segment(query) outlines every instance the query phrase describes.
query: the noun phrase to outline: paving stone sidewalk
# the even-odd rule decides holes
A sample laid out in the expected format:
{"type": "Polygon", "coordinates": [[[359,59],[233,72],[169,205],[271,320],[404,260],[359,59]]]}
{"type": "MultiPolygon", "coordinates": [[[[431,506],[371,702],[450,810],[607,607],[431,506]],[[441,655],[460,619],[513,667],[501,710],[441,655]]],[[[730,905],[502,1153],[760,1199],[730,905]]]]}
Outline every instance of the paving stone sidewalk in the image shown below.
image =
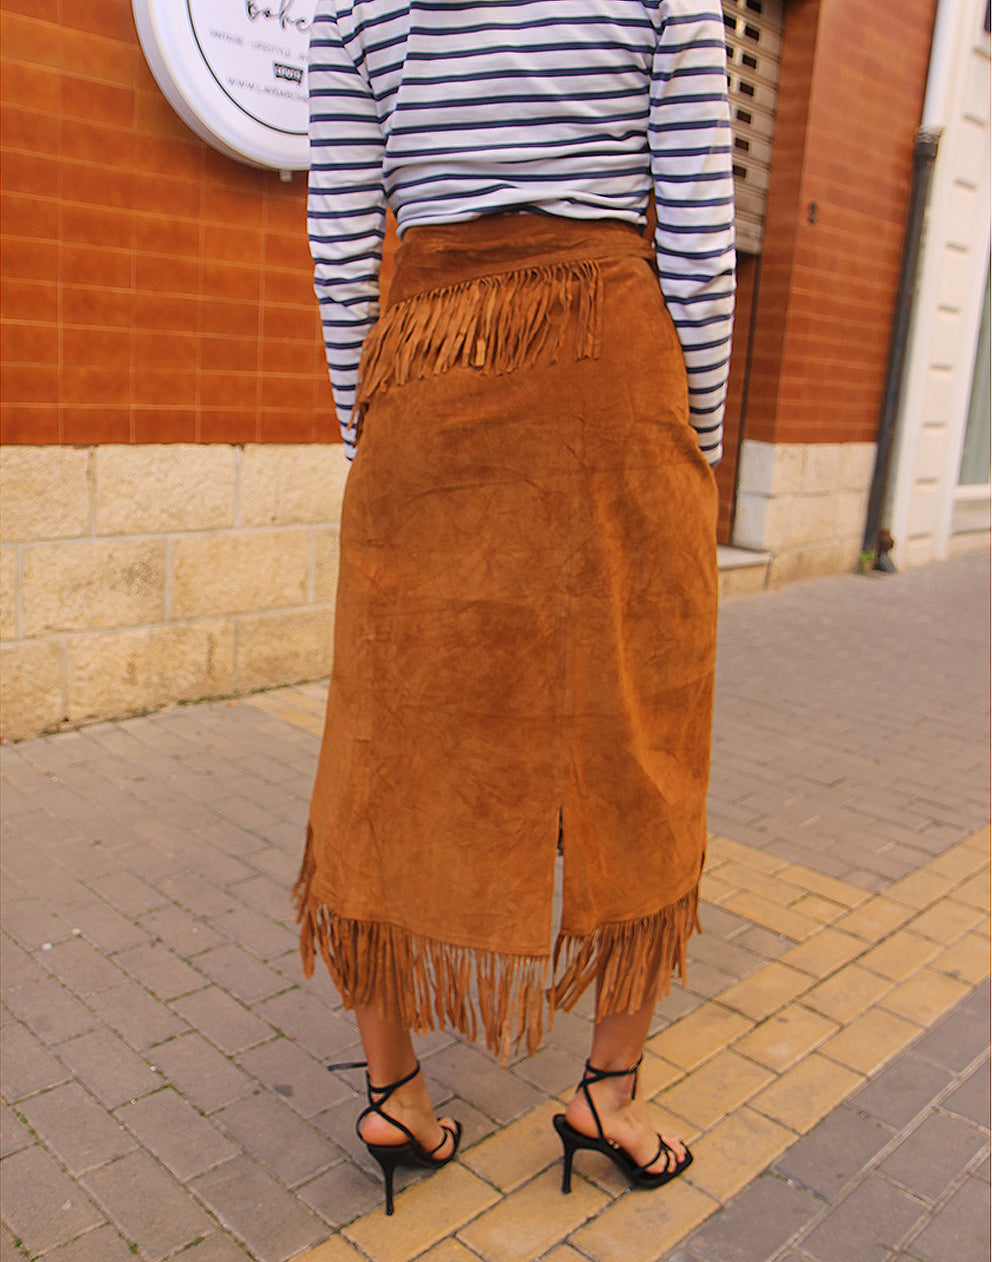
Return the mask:
{"type": "Polygon", "coordinates": [[[692,1142],[697,1160],[686,1176],[654,1195],[629,1192],[611,1165],[581,1154],[571,1197],[559,1195],[560,1162],[550,1119],[577,1080],[590,1033],[590,1002],[558,1018],[539,1054],[502,1070],[481,1050],[445,1033],[419,1041],[435,1098],[466,1125],[460,1160],[427,1179],[406,1175],[394,1219],[385,1219],[374,1168],[351,1131],[361,1098],[360,1076],[323,1067],[359,1055],[356,1031],[325,976],[301,978],[289,902],[318,744],[325,688],[320,684],[174,710],[29,741],[0,750],[3,824],[0,1261],[119,1262],[138,1256],[153,1262],[348,1262],[529,1262],[967,1262],[988,1255],[988,558],[978,554],[895,576],[827,579],[728,602],[722,611],[708,865],[703,887],[705,933],[691,942],[689,983],[659,1005],[642,1076],[655,1118],[692,1142]]]}

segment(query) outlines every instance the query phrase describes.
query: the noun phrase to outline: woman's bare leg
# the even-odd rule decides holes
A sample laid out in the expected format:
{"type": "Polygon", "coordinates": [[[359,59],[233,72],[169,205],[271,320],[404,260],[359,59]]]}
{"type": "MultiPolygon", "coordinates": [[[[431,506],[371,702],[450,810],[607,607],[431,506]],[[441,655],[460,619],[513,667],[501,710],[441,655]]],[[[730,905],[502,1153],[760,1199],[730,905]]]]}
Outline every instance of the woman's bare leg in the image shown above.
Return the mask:
{"type": "MultiPolygon", "coordinates": [[[[356,1017],[368,1066],[369,1080],[374,1087],[384,1087],[405,1077],[413,1071],[417,1063],[409,1030],[398,1021],[386,1017],[374,1006],[361,1006],[356,1009],[356,1017]]],[[[440,1160],[450,1155],[454,1140],[436,1118],[422,1073],[418,1073],[414,1079],[391,1095],[383,1111],[407,1127],[426,1151],[431,1152],[441,1144],[434,1156],[440,1160]]],[[[390,1145],[406,1142],[404,1134],[374,1112],[361,1123],[361,1137],[368,1143],[390,1145]]]]}
{"type": "MultiPolygon", "coordinates": [[[[634,1079],[633,1074],[592,1084],[589,1089],[607,1137],[620,1145],[640,1164],[650,1163],[658,1148],[657,1134],[650,1120],[646,1104],[642,1099],[632,1099],[634,1079]]],[[[612,1014],[598,1019],[595,1024],[589,1060],[596,1069],[621,1070],[633,1068],[641,1057],[654,1010],[652,1001],[633,1014],[612,1014]]],[[[596,1123],[584,1094],[579,1090],[566,1109],[566,1118],[573,1127],[585,1134],[597,1135],[596,1123]]],[[[664,1135],[664,1139],[675,1155],[673,1159],[664,1153],[648,1167],[652,1173],[674,1167],[676,1159],[681,1160],[685,1154],[684,1145],[676,1137],[664,1135]]]]}

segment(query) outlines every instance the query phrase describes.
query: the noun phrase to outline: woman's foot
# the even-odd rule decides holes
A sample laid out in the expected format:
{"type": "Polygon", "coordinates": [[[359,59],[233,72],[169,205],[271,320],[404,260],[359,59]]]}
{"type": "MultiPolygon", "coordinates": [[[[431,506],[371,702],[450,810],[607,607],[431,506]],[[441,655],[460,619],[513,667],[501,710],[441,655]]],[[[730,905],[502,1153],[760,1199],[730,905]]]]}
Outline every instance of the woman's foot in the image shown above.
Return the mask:
{"type": "MultiPolygon", "coordinates": [[[[424,1151],[440,1163],[450,1157],[457,1143],[455,1123],[449,1118],[437,1119],[422,1073],[418,1072],[414,1079],[393,1091],[383,1109],[386,1117],[372,1111],[360,1121],[359,1134],[365,1144],[385,1146],[401,1145],[409,1139],[398,1127],[392,1125],[388,1118],[395,1119],[411,1132],[424,1151]]],[[[376,1101],[380,1097],[372,1086],[372,1100],[376,1101]]]]}
{"type": "MultiPolygon", "coordinates": [[[[645,1101],[631,1098],[633,1079],[633,1073],[628,1077],[613,1078],[587,1084],[585,1088],[590,1093],[606,1138],[625,1150],[635,1162],[650,1174],[673,1171],[686,1155],[686,1148],[679,1138],[662,1134],[661,1138],[666,1146],[658,1153],[658,1134],[651,1123],[645,1101]]],[[[565,1109],[565,1119],[575,1130],[590,1137],[598,1137],[599,1133],[594,1115],[581,1087],[565,1109]]]]}

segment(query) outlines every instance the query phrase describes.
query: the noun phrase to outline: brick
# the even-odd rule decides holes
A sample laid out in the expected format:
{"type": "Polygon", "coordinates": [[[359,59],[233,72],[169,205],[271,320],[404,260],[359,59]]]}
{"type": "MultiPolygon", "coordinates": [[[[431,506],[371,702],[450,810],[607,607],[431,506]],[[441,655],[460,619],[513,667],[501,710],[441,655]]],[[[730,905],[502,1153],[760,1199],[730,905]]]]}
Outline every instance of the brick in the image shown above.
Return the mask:
{"type": "Polygon", "coordinates": [[[552,1125],[552,1117],[564,1109],[559,1101],[549,1101],[533,1109],[522,1117],[497,1131],[489,1138],[467,1150],[461,1158],[463,1164],[502,1192],[507,1193],[521,1186],[536,1174],[561,1159],[561,1145],[552,1125]]]}
{"type": "Polygon", "coordinates": [[[958,1181],[960,1176],[987,1144],[987,1134],[963,1122],[931,1112],[885,1159],[879,1167],[879,1171],[915,1195],[932,1202],[939,1198],[958,1181]],[[920,1159],[922,1153],[926,1153],[926,1161],[920,1159]]]}
{"type": "Polygon", "coordinates": [[[873,1073],[889,1058],[908,1044],[919,1032],[918,1026],[882,1009],[871,1009],[855,1020],[826,1043],[821,1050],[826,1055],[864,1074],[873,1073]]]}
{"type": "Polygon", "coordinates": [[[990,897],[989,880],[985,873],[974,877],[957,887],[953,891],[953,898],[957,901],[972,906],[987,913],[990,909],[990,897]]]}
{"type": "Polygon", "coordinates": [[[864,944],[859,938],[832,928],[828,928],[783,954],[780,963],[822,979],[856,958],[865,950],[864,944]]]}
{"type": "Polygon", "coordinates": [[[109,1166],[102,1167],[86,1175],[86,1185],[114,1221],[150,1262],[156,1262],[210,1231],[213,1225],[181,1186],[177,1184],[145,1153],[136,1150],[109,1166]]]}
{"type": "Polygon", "coordinates": [[[196,966],[223,988],[247,1005],[251,1005],[264,998],[268,998],[285,988],[285,981],[237,945],[232,943],[211,949],[198,958],[196,966]]]}
{"type": "Polygon", "coordinates": [[[799,1004],[793,1004],[782,1009],[735,1043],[735,1050],[779,1073],[783,1072],[820,1045],[837,1030],[836,1024],[799,1004]]]}
{"type": "Polygon", "coordinates": [[[170,1000],[202,988],[204,984],[203,976],[190,967],[163,945],[153,941],[115,955],[115,961],[144,987],[160,999],[170,1000]]]}
{"type": "Polygon", "coordinates": [[[763,1019],[797,997],[810,987],[810,979],[806,974],[790,968],[778,960],[766,965],[752,976],[723,992],[720,997],[721,1003],[741,1012],[755,1020],[763,1019]]]}
{"type": "Polygon", "coordinates": [[[846,1023],[875,1003],[893,988],[891,982],[855,964],[849,966],[819,984],[803,996],[803,1004],[840,1023],[846,1023]]]}
{"type": "Polygon", "coordinates": [[[6,1100],[14,1102],[45,1088],[64,1082],[68,1076],[67,1072],[22,1024],[8,1020],[0,1029],[0,1079],[3,1095],[6,1100]]]}
{"type": "Polygon", "coordinates": [[[833,1110],[804,1137],[794,1143],[774,1165],[775,1172],[809,1190],[828,1202],[836,1198],[851,1181],[861,1174],[863,1170],[892,1139],[892,1132],[887,1128],[859,1115],[853,1107],[842,1107],[833,1110]]]}
{"type": "Polygon", "coordinates": [[[294,1262],[365,1262],[365,1257],[339,1237],[333,1237],[316,1248],[299,1256],[294,1262]]]}
{"type": "Polygon", "coordinates": [[[136,1055],[108,1030],[102,1028],[63,1044],[59,1049],[59,1057],[104,1105],[113,1108],[156,1089],[161,1083],[151,1067],[136,1055]]]}
{"type": "Polygon", "coordinates": [[[71,1243],[58,1248],[47,1257],[46,1262],[96,1262],[133,1262],[135,1255],[116,1230],[111,1225],[105,1225],[88,1232],[71,1243]]]}
{"type": "Polygon", "coordinates": [[[213,1120],[262,1166],[284,1184],[294,1186],[312,1178],[339,1159],[340,1153],[305,1122],[274,1097],[259,1093],[234,1103],[215,1114],[213,1120]]]}
{"type": "Polygon", "coordinates": [[[11,1155],[3,1162],[3,1178],[0,1182],[0,1202],[3,1220],[32,1255],[41,1254],[102,1222],[100,1214],[76,1185],[62,1174],[53,1160],[36,1146],[11,1155]]]}
{"type": "Polygon", "coordinates": [[[295,1043],[285,1038],[278,1038],[241,1054],[238,1058],[240,1065],[290,1106],[295,1112],[308,1119],[346,1099],[353,1099],[353,1094],[336,1075],[328,1073],[326,1066],[312,1057],[295,1043]]]}
{"type": "Polygon", "coordinates": [[[96,1017],[67,991],[58,981],[52,979],[22,987],[6,995],[6,1002],[43,1043],[52,1045],[93,1028],[97,1023],[96,1017]]]}
{"type": "Polygon", "coordinates": [[[802,942],[820,927],[818,921],[745,890],[735,893],[722,900],[723,907],[761,926],[802,942]]]}
{"type": "Polygon", "coordinates": [[[442,1168],[425,1180],[405,1190],[397,1201],[396,1216],[386,1218],[383,1210],[379,1209],[345,1228],[342,1234],[379,1262],[406,1262],[407,1258],[429,1248],[493,1205],[499,1198],[493,1189],[456,1163],[442,1168]]]}
{"type": "Polygon", "coordinates": [[[694,1185],[716,1199],[725,1202],[758,1176],[770,1162],[786,1149],[795,1138],[794,1133],[748,1108],[744,1107],[721,1122],[693,1145],[694,1164],[691,1173],[691,1180],[694,1185]]]}
{"type": "MultiPolygon", "coordinates": [[[[341,1159],[338,1163],[314,1179],[297,1187],[295,1191],[300,1200],[316,1212],[325,1222],[336,1228],[353,1221],[372,1210],[383,1198],[382,1180],[358,1168],[352,1161],[341,1159]]],[[[396,1191],[403,1184],[397,1178],[396,1191]]]]}
{"type": "Polygon", "coordinates": [[[814,1053],[785,1073],[773,1084],[752,1100],[752,1108],[802,1135],[862,1083],[863,1077],[850,1069],[827,1060],[818,1053],[814,1053]]]}
{"type": "Polygon", "coordinates": [[[166,1087],[118,1109],[115,1116],[141,1141],[143,1145],[181,1181],[187,1181],[192,1177],[236,1155],[237,1150],[211,1123],[202,1118],[192,1106],[170,1088],[166,1087]]]}
{"type": "Polygon", "coordinates": [[[255,1088],[255,1083],[230,1060],[209,1043],[197,1031],[159,1044],[153,1052],[156,1065],[177,1088],[181,1094],[206,1113],[212,1113],[222,1106],[249,1095],[255,1088]]]}
{"type": "Polygon", "coordinates": [[[90,1003],[104,1022],[139,1052],[155,1044],[182,1032],[188,1027],[176,1014],[135,983],[128,980],[123,984],[92,997],[90,1003]]]}
{"type": "Polygon", "coordinates": [[[861,958],[859,963],[864,967],[893,981],[901,981],[919,970],[938,953],[938,947],[933,943],[907,930],[900,930],[861,958]]]}
{"type": "Polygon", "coordinates": [[[604,1194],[580,1178],[573,1179],[571,1195],[560,1195],[560,1176],[557,1170],[545,1172],[507,1196],[459,1231],[459,1239],[488,1262],[526,1262],[542,1255],[609,1203],[604,1194]]]}
{"type": "Polygon", "coordinates": [[[79,1175],[121,1156],[135,1148],[135,1141],[77,1083],[69,1083],[37,1096],[21,1105],[29,1123],[73,1175],[79,1175]]]}
{"type": "Polygon", "coordinates": [[[922,1216],[924,1206],[875,1176],[870,1176],[852,1191],[804,1240],[804,1246],[816,1255],[842,1257],[854,1262],[881,1262],[890,1256],[890,1251],[922,1216]]]}
{"type": "Polygon", "coordinates": [[[940,1103],[944,1111],[963,1117],[988,1131],[990,1124],[989,1077],[989,1062],[987,1060],[977,1069],[958,1087],[940,1103]]]}
{"type": "Polygon", "coordinates": [[[865,904],[869,900],[864,891],[845,882],[820,873],[802,865],[790,864],[778,872],[779,877],[803,890],[816,894],[842,907],[853,909],[865,904]]]}
{"type": "Polygon", "coordinates": [[[468,1044],[452,1046],[429,1058],[425,1067],[429,1073],[451,1088],[459,1095],[472,1102],[494,1120],[504,1125],[519,1117],[541,1102],[542,1094],[512,1074],[506,1073],[490,1058],[468,1044]]]}
{"type": "Polygon", "coordinates": [[[0,1159],[31,1145],[35,1142],[34,1137],[13,1110],[5,1104],[0,1103],[0,1159]]]}
{"type": "Polygon", "coordinates": [[[986,1262],[989,1253],[988,1188],[977,1180],[969,1178],[928,1222],[921,1232],[913,1238],[911,1246],[913,1257],[928,1262],[986,1262]]]}
{"type": "Polygon", "coordinates": [[[897,1057],[851,1097],[851,1107],[896,1129],[904,1128],[929,1103],[940,1093],[949,1081],[948,1073],[926,1063],[910,1052],[897,1057]]]}
{"type": "Polygon", "coordinates": [[[738,1055],[731,1050],[717,1056],[659,1097],[658,1103],[702,1129],[706,1129],[747,1101],[771,1081],[773,1076],[769,1071],[738,1055]]]}
{"type": "Polygon", "coordinates": [[[694,1069],[752,1028],[753,1022],[737,1013],[713,1004],[702,1008],[677,1022],[648,1042],[648,1050],[687,1070],[694,1069]]]}
{"type": "Polygon", "coordinates": [[[915,918],[910,922],[909,929],[915,934],[945,946],[950,945],[983,920],[983,914],[980,910],[959,902],[951,897],[940,901],[915,918]]]}
{"type": "Polygon", "coordinates": [[[718,1204],[681,1177],[654,1194],[624,1196],[602,1211],[588,1224],[572,1234],[569,1240],[582,1255],[596,1262],[654,1262],[711,1214],[718,1204]]]}
{"type": "Polygon", "coordinates": [[[189,959],[222,941],[221,934],[208,922],[175,906],[167,906],[142,916],[139,922],[146,935],[164,944],[182,958],[189,959]]]}
{"type": "Polygon", "coordinates": [[[268,1022],[286,1036],[299,1042],[301,1046],[318,1058],[342,1060],[362,1059],[361,1055],[345,1054],[357,1049],[360,1043],[358,1032],[352,1017],[335,1014],[315,996],[298,987],[256,1005],[256,1011],[268,1022]]]}
{"type": "Polygon", "coordinates": [[[949,1010],[953,1005],[970,992],[971,988],[968,984],[931,969],[925,969],[885,997],[883,1004],[886,1009],[920,1025],[928,1025],[949,1010]]]}
{"type": "Polygon", "coordinates": [[[249,1254],[229,1238],[218,1234],[212,1234],[183,1252],[180,1256],[183,1262],[253,1262],[249,1254]]]}
{"type": "MultiPolygon", "coordinates": [[[[41,900],[24,898],[6,902],[4,908],[4,928],[9,935],[24,947],[30,950],[40,947],[47,942],[52,944],[70,937],[69,926],[50,911],[41,900]]],[[[10,885],[12,881],[8,877],[6,884],[10,885]]]]}
{"type": "Polygon", "coordinates": [[[921,911],[947,894],[956,883],[953,877],[939,874],[927,869],[923,869],[907,876],[890,886],[887,892],[888,899],[921,911]]]}
{"type": "Polygon", "coordinates": [[[233,1054],[244,1050],[271,1037],[271,1028],[225,993],[214,987],[209,987],[174,1001],[172,1006],[187,1023],[201,1032],[225,1053],[233,1054]]]}
{"type": "MultiPolygon", "coordinates": [[[[803,1227],[821,1208],[821,1204],[808,1190],[791,1186],[771,1175],[762,1175],[727,1207],[715,1215],[691,1239],[693,1262],[697,1256],[721,1262],[757,1262],[777,1255],[780,1248],[803,1227]]],[[[618,1249],[617,1262],[622,1256],[618,1249]]]]}

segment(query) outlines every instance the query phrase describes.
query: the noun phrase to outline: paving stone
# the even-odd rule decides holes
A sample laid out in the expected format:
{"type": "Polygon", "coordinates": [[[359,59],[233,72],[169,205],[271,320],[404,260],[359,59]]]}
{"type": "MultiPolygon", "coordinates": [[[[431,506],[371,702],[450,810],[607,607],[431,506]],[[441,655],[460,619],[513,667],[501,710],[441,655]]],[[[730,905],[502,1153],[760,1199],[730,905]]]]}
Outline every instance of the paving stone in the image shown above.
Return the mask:
{"type": "Polygon", "coordinates": [[[168,878],[162,882],[162,888],[171,900],[190,911],[209,920],[234,909],[238,906],[237,902],[227,894],[206,880],[193,874],[186,874],[168,878]]]}
{"type": "Polygon", "coordinates": [[[105,876],[94,877],[91,881],[92,886],[125,917],[136,917],[143,913],[162,906],[168,901],[167,896],[129,872],[121,871],[105,876]]]}
{"type": "Polygon", "coordinates": [[[560,1176],[556,1169],[542,1174],[506,1197],[460,1230],[459,1239],[488,1262],[526,1262],[539,1257],[594,1215],[608,1203],[608,1197],[580,1178],[573,1179],[571,1195],[563,1196],[560,1192],[560,1176]]]}
{"type": "Polygon", "coordinates": [[[88,1232],[70,1243],[62,1246],[46,1256],[46,1262],[133,1262],[135,1254],[113,1226],[105,1225],[88,1232]]]}
{"type": "Polygon", "coordinates": [[[894,987],[891,981],[868,971],[857,964],[852,964],[839,973],[821,982],[803,996],[803,1004],[842,1024],[848,1023],[874,1005],[894,987]]]}
{"type": "Polygon", "coordinates": [[[988,1011],[988,986],[982,986],[973,992],[968,1002],[958,1004],[952,1012],[914,1046],[915,1054],[943,1068],[956,1072],[961,1071],[988,1047],[989,1016],[988,1011]]]}
{"type": "Polygon", "coordinates": [[[775,1076],[769,1071],[730,1050],[716,1057],[660,1096],[658,1103],[703,1130],[708,1129],[726,1115],[734,1111],[772,1081],[775,1076]]]}
{"type": "Polygon", "coordinates": [[[280,1262],[319,1242],[326,1234],[326,1227],[295,1198],[247,1157],[241,1156],[194,1180],[192,1185],[196,1193],[221,1221],[263,1262],[280,1262]]]}
{"type": "Polygon", "coordinates": [[[153,941],[119,953],[115,957],[115,962],[151,993],[164,1000],[170,1000],[204,987],[204,976],[192,968],[165,946],[153,941]]]}
{"type": "Polygon", "coordinates": [[[15,1112],[6,1103],[0,1103],[0,1159],[31,1145],[35,1142],[34,1137],[15,1112]]]}
{"type": "Polygon", "coordinates": [[[74,908],[69,923],[74,930],[79,930],[83,937],[102,952],[111,953],[146,942],[149,936],[143,929],[104,902],[100,901],[74,908]]]}
{"type": "Polygon", "coordinates": [[[884,1147],[893,1140],[893,1131],[859,1114],[849,1107],[841,1107],[831,1112],[805,1136],[792,1145],[773,1167],[776,1172],[813,1192],[827,1201],[834,1199],[884,1147]]]}
{"type": "Polygon", "coordinates": [[[342,1234],[376,1262],[405,1262],[455,1232],[465,1223],[475,1218],[499,1199],[497,1192],[455,1162],[431,1173],[430,1177],[403,1191],[397,1199],[395,1216],[386,1217],[382,1209],[378,1209],[344,1228],[342,1234]]]}
{"type": "Polygon", "coordinates": [[[960,1120],[931,1113],[899,1145],[880,1165],[880,1171],[917,1196],[933,1202],[951,1186],[987,1144],[987,1134],[960,1120]]]}
{"type": "Polygon", "coordinates": [[[142,1051],[160,1042],[183,1032],[188,1028],[185,1022],[174,1012],[130,979],[126,979],[122,984],[89,998],[89,1005],[97,1012],[104,1023],[127,1041],[135,1050],[142,1051]]]}
{"type": "Polygon", "coordinates": [[[6,998],[9,1007],[32,1031],[44,1043],[50,1046],[60,1043],[73,1036],[92,1029],[98,1023],[95,1015],[75,998],[55,978],[10,991],[6,998]]]}
{"type": "Polygon", "coordinates": [[[161,1085],[160,1079],[150,1066],[133,1052],[109,1030],[102,1028],[63,1044],[59,1048],[59,1057],[105,1106],[113,1108],[156,1089],[161,1085]]]}
{"type": "Polygon", "coordinates": [[[469,1045],[463,1044],[452,1046],[429,1058],[425,1066],[429,1073],[470,1101],[499,1123],[505,1124],[520,1116],[541,1102],[542,1094],[514,1075],[506,1072],[489,1056],[469,1045]]]}
{"type": "Polygon", "coordinates": [[[804,1134],[833,1108],[847,1097],[863,1080],[859,1074],[826,1059],[818,1053],[814,1053],[778,1078],[776,1082],[758,1095],[753,1102],[754,1108],[799,1133],[804,1134]]]}
{"type": "Polygon", "coordinates": [[[199,1115],[195,1109],[172,1089],[167,1087],[117,1110],[116,1116],[141,1141],[143,1145],[181,1181],[188,1182],[191,1177],[235,1156],[238,1151],[215,1126],[199,1115]]]}
{"type": "Polygon", "coordinates": [[[228,1106],[214,1115],[213,1120],[245,1150],[254,1156],[262,1166],[284,1184],[294,1186],[312,1178],[339,1159],[340,1152],[275,1097],[259,1093],[228,1106]]]}
{"type": "Polygon", "coordinates": [[[3,963],[2,976],[2,993],[20,986],[46,980],[49,975],[36,958],[4,934],[0,942],[3,963]]]}
{"type": "Polygon", "coordinates": [[[224,1052],[233,1054],[271,1038],[272,1028],[217,987],[208,987],[174,1001],[172,1007],[189,1025],[202,1032],[224,1052]]]}
{"type": "Polygon", "coordinates": [[[649,1051],[684,1069],[694,1069],[752,1028],[753,1022],[742,1015],[712,1003],[682,1019],[648,1042],[649,1051]]]}
{"type": "Polygon", "coordinates": [[[915,1055],[916,1043],[912,1053],[900,1055],[874,1076],[850,1098],[849,1106],[896,1129],[902,1129],[951,1081],[948,1073],[920,1059],[915,1055]]]}
{"type": "Polygon", "coordinates": [[[801,1247],[819,1262],[882,1262],[925,1214],[926,1206],[876,1176],[870,1174],[824,1218],[822,1222],[803,1238],[801,1247]]]}
{"type": "Polygon", "coordinates": [[[123,980],[121,972],[99,952],[80,937],[74,937],[66,941],[53,945],[51,949],[44,952],[43,959],[45,968],[72,991],[76,996],[83,997],[118,984],[123,980]]]}
{"type": "Polygon", "coordinates": [[[811,1220],[820,1208],[820,1202],[807,1190],[794,1187],[768,1174],[761,1176],[719,1213],[715,1214],[691,1239],[689,1245],[693,1252],[708,1262],[765,1262],[811,1220]]]}
{"type": "Polygon", "coordinates": [[[176,906],[168,906],[142,916],[138,922],[152,940],[164,944],[183,959],[190,959],[222,941],[222,937],[210,923],[176,906]]]}
{"type": "Polygon", "coordinates": [[[0,1209],[3,1220],[32,1256],[43,1253],[100,1224],[103,1218],[80,1189],[61,1172],[53,1159],[37,1145],[7,1157],[3,1163],[3,1177],[0,1181],[0,1209]]]}
{"type": "Polygon", "coordinates": [[[69,1083],[53,1089],[24,1102],[21,1107],[29,1124],[73,1175],[78,1175],[123,1155],[136,1147],[133,1138],[117,1123],[77,1083],[69,1083]]]}
{"type": "Polygon", "coordinates": [[[153,1052],[155,1064],[178,1089],[181,1094],[206,1113],[212,1113],[224,1105],[248,1095],[256,1088],[256,1084],[229,1059],[208,1042],[196,1031],[158,1045],[153,1052]]]}
{"type": "Polygon", "coordinates": [[[360,1040],[352,1017],[344,1019],[331,1012],[330,1008],[300,986],[256,1005],[255,1010],[282,1033],[298,1042],[316,1057],[329,1060],[336,1059],[345,1060],[362,1059],[360,1054],[353,1056],[347,1054],[349,1050],[357,1051],[360,1040]]]}
{"type": "Polygon", "coordinates": [[[717,1199],[725,1202],[761,1173],[794,1139],[793,1132],[745,1107],[725,1118],[693,1145],[694,1162],[691,1180],[695,1186],[717,1199]]]}
{"type": "Polygon", "coordinates": [[[552,1164],[560,1169],[561,1145],[553,1126],[552,1117],[563,1110],[559,1101],[551,1100],[542,1103],[514,1122],[500,1128],[481,1143],[466,1148],[460,1158],[465,1165],[502,1192],[512,1191],[552,1164]]]}
{"type": "Polygon", "coordinates": [[[305,1118],[311,1118],[342,1100],[355,1098],[353,1092],[335,1075],[328,1073],[326,1066],[312,1057],[297,1044],[285,1038],[278,1038],[241,1054],[238,1058],[239,1064],[305,1118]]]}
{"type": "Polygon", "coordinates": [[[779,960],[766,965],[753,975],[721,994],[720,998],[721,1004],[741,1012],[754,1020],[761,1020],[794,1000],[811,986],[811,979],[807,974],[788,967],[779,960]]]}
{"type": "Polygon", "coordinates": [[[296,928],[246,908],[241,908],[214,919],[213,925],[230,940],[243,944],[257,957],[270,962],[291,952],[296,967],[294,981],[300,974],[298,935],[296,928]]]}
{"type": "Polygon", "coordinates": [[[909,1248],[913,1257],[928,1262],[987,1262],[990,1254],[989,1203],[989,1189],[970,1177],[911,1242],[909,1248]]]}
{"type": "Polygon", "coordinates": [[[197,966],[224,989],[246,1004],[251,1005],[286,989],[286,981],[233,942],[216,947],[206,952],[197,959],[197,966]]]}
{"type": "Polygon", "coordinates": [[[942,1110],[970,1120],[987,1132],[990,1127],[990,1082],[992,1078],[989,1061],[986,1059],[961,1085],[941,1102],[942,1110]]]}
{"type": "Polygon", "coordinates": [[[135,1151],[116,1162],[93,1171],[85,1177],[85,1185],[126,1236],[135,1242],[142,1256],[153,1262],[157,1262],[210,1231],[212,1227],[210,1220],[195,1204],[181,1186],[172,1180],[152,1158],[140,1151],[135,1151]]]}
{"type": "Polygon", "coordinates": [[[0,1090],[7,1101],[16,1102],[38,1091],[65,1081],[69,1076],[66,1070],[34,1037],[23,1025],[15,1021],[8,1021],[0,1030],[0,1090]]]}
{"type": "MultiPolygon", "coordinates": [[[[55,943],[70,936],[69,926],[52,912],[42,900],[31,898],[23,898],[15,901],[5,901],[3,913],[3,921],[6,932],[28,950],[38,949],[45,942],[55,943]]],[[[4,883],[9,885],[12,879],[8,877],[4,883]]]]}
{"type": "Polygon", "coordinates": [[[327,1171],[296,1189],[298,1197],[332,1227],[338,1228],[361,1217],[382,1201],[383,1193],[381,1178],[377,1180],[357,1168],[352,1161],[342,1160],[327,1171]]]}
{"type": "Polygon", "coordinates": [[[825,1043],[822,1050],[825,1055],[863,1074],[871,1074],[919,1034],[919,1026],[881,1008],[869,1010],[853,1021],[825,1043]]]}
{"type": "Polygon", "coordinates": [[[218,1234],[214,1234],[202,1240],[177,1256],[175,1262],[253,1262],[249,1254],[228,1237],[218,1234]]]}
{"type": "MultiPolygon", "coordinates": [[[[544,1046],[532,1057],[524,1058],[512,1070],[517,1076],[547,1095],[557,1095],[574,1087],[582,1074],[585,1055],[577,1056],[550,1046],[544,1046]]],[[[645,1082],[643,1073],[640,1082],[645,1082]]],[[[642,1086],[646,1093],[646,1086],[642,1086]]]]}

